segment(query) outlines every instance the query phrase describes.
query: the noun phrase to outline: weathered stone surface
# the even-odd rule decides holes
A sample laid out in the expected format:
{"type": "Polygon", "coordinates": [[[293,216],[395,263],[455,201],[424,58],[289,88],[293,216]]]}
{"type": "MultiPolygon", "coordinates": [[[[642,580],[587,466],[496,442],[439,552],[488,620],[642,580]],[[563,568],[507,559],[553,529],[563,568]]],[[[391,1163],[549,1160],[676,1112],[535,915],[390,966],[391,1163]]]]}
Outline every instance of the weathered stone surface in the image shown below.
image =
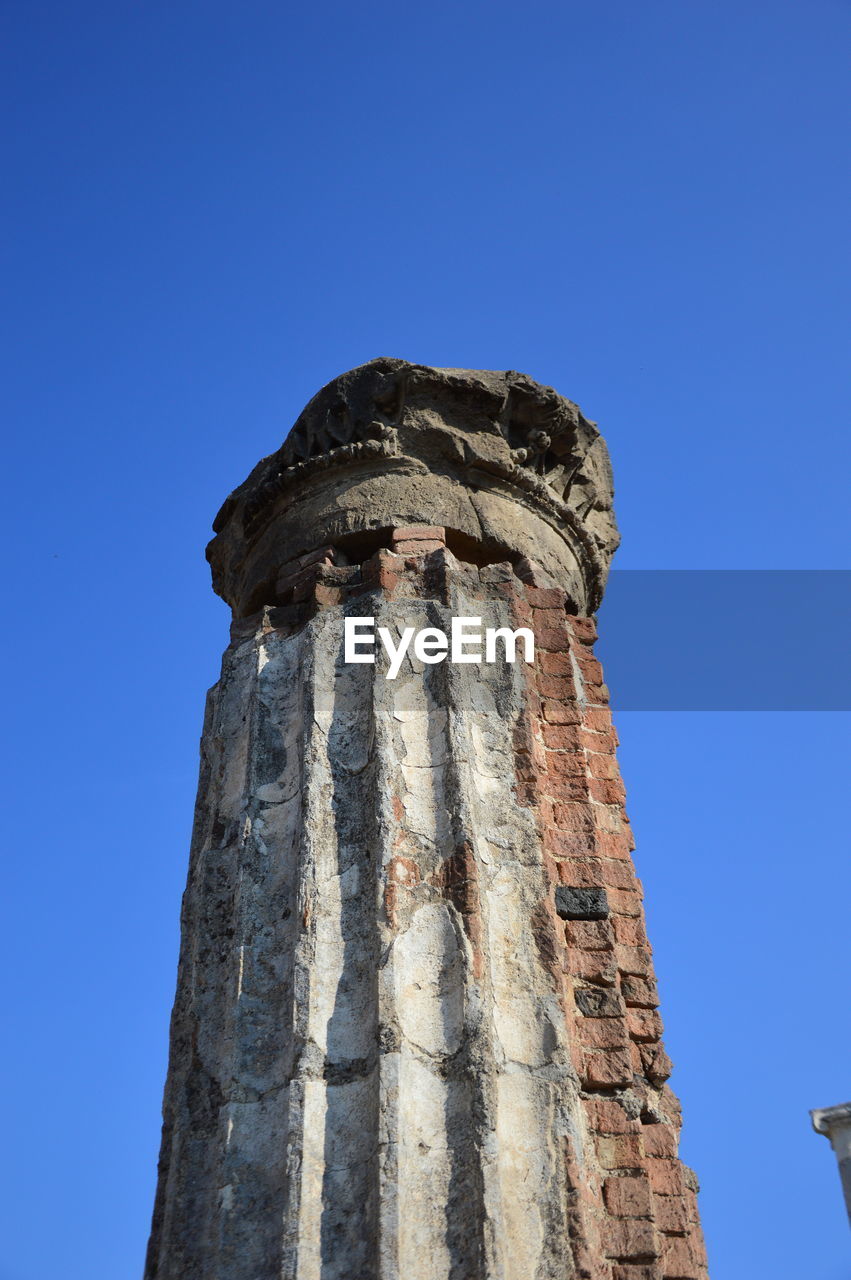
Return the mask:
{"type": "MultiPolygon", "coordinates": [[[[507,665],[426,667],[412,661],[393,684],[375,667],[347,666],[342,660],[342,610],[316,616],[296,636],[260,631],[229,649],[204,733],[205,766],[184,916],[184,940],[167,1107],[161,1199],[147,1274],[160,1277],[385,1276],[562,1276],[566,1208],[557,1152],[580,1106],[556,984],[538,952],[533,921],[547,892],[534,816],[516,803],[512,733],[521,705],[521,669],[507,665]]],[[[459,590],[450,603],[368,601],[379,625],[397,628],[404,620],[448,627],[451,615],[483,609],[459,590]]],[[[485,605],[492,626],[512,622],[506,604],[485,605]]]]}
{"type": "Polygon", "coordinates": [[[430,368],[394,359],[377,359],[337,377],[308,403],[280,450],[260,462],[223,505],[214,525],[216,536],[207,548],[216,588],[241,616],[273,602],[279,567],[323,543],[375,550],[381,531],[412,525],[440,526],[455,552],[474,547],[476,558],[534,562],[557,584],[567,587],[578,612],[591,612],[600,601],[611,556],[619,541],[613,515],[611,470],[603,438],[574,404],[522,374],[430,368]]]}
{"type": "Polygon", "coordinates": [[[337,380],[310,404],[281,451],[259,465],[221,512],[210,553],[217,585],[236,613],[220,681],[208,698],[166,1092],[160,1174],[145,1280],[598,1280],[707,1275],[691,1175],[677,1159],[679,1109],[669,1088],[652,970],[603,674],[591,653],[594,621],[575,612],[597,600],[615,539],[604,445],[576,407],[516,374],[482,374],[376,361],[337,380]],[[531,630],[535,660],[426,664],[410,650],[393,680],[380,647],[376,666],[345,661],[345,620],[369,617],[393,639],[409,627],[451,632],[453,618],[481,618],[485,627],[531,630]]]}

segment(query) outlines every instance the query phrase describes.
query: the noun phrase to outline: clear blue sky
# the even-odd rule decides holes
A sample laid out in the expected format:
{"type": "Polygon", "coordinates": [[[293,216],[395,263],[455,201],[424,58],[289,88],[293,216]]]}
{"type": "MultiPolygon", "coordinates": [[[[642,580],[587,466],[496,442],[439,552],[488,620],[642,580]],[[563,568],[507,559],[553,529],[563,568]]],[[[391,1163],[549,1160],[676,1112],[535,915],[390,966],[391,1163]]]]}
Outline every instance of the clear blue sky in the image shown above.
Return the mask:
{"type": "MultiPolygon", "coordinates": [[[[216,508],[259,457],[277,447],[308,396],[336,373],[381,353],[439,365],[522,369],[572,397],[602,426],[614,455],[624,568],[849,568],[848,165],[850,8],[847,0],[648,0],[314,4],[208,0],[7,0],[0,12],[3,203],[5,494],[4,760],[7,905],[4,917],[4,1143],[0,1280],[137,1280],[147,1236],[203,702],[227,638],[227,610],[211,593],[203,549],[216,508]]],[[[847,714],[624,712],[621,748],[678,1089],[685,1106],[684,1157],[698,1169],[713,1280],[840,1280],[849,1274],[847,1233],[831,1149],[809,1130],[808,1109],[851,1097],[848,1002],[848,718],[847,714]]],[[[805,682],[820,663],[819,614],[790,598],[787,625],[799,639],[786,679],[805,682]]]]}

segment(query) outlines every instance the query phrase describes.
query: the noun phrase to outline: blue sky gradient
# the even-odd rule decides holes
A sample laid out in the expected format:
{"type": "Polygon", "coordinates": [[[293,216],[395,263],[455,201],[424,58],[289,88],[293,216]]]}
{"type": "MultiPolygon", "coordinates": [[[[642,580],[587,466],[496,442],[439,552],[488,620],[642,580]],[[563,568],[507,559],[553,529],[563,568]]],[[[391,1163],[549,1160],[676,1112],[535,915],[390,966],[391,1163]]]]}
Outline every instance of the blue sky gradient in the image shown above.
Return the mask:
{"type": "MultiPolygon", "coordinates": [[[[260,457],[277,447],[307,399],[334,374],[379,354],[439,365],[521,369],[576,400],[604,431],[614,460],[623,546],[616,564],[625,569],[848,569],[849,40],[848,0],[663,0],[434,2],[428,5],[131,0],[7,0],[0,13],[3,204],[3,381],[6,481],[4,780],[9,894],[2,940],[7,1032],[0,1280],[133,1280],[140,1275],[154,1187],[161,1096],[204,697],[227,639],[227,609],[211,594],[203,550],[218,505],[260,457]]],[[[849,719],[845,712],[622,712],[618,727],[677,1088],[685,1106],[684,1156],[698,1170],[713,1280],[837,1280],[848,1275],[848,1238],[829,1144],[809,1131],[808,1110],[850,1097],[847,940],[849,719]]],[[[799,684],[821,668],[820,615],[809,600],[792,598],[786,626],[798,639],[778,676],[799,684]]],[[[734,610],[710,621],[731,636],[743,622],[734,610]]]]}

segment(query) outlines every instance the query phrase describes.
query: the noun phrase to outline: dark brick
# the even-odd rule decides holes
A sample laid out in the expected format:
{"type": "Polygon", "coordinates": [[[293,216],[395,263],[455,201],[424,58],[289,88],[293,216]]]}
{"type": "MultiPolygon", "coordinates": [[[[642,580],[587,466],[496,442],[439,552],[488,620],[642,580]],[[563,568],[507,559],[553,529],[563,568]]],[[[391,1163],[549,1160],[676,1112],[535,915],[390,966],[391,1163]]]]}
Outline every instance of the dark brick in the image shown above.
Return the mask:
{"type": "Polygon", "coordinates": [[[597,920],[606,919],[609,914],[609,906],[605,888],[573,887],[565,885],[558,885],[555,891],[555,902],[558,915],[564,920],[597,920]]]}
{"type": "Polygon", "coordinates": [[[582,1014],[589,1017],[620,1017],[623,1013],[623,1006],[619,996],[615,992],[604,990],[600,991],[581,988],[576,990],[575,997],[577,1007],[582,1014]]]}
{"type": "Polygon", "coordinates": [[[653,979],[624,974],[621,980],[621,987],[626,1004],[633,1007],[654,1008],[658,1006],[659,1001],[656,983],[653,979]]]}

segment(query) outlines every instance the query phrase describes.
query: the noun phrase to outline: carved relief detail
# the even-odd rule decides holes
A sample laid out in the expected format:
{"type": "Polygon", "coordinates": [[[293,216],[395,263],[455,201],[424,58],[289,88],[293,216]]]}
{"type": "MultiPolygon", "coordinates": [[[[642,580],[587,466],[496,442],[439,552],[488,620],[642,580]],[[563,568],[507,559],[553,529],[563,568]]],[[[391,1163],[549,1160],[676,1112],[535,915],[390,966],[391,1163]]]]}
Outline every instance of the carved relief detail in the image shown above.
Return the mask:
{"type": "MultiPolygon", "coordinates": [[[[399,474],[432,470],[477,490],[500,490],[565,536],[579,560],[591,602],[599,603],[610,557],[619,542],[613,516],[611,475],[605,446],[594,423],[584,417],[577,405],[521,373],[432,368],[381,358],[338,377],[309,402],[279,450],[262,462],[224,504],[212,526],[218,536],[229,527],[226,541],[216,544],[241,560],[264,536],[264,528],[286,508],[285,496],[300,502],[304,486],[325,471],[375,469],[376,475],[401,469],[399,474]]],[[[218,564],[223,552],[210,551],[218,564]]]]}
{"type": "MultiPolygon", "coordinates": [[[[363,430],[363,438],[320,452],[308,454],[291,465],[281,468],[266,478],[245,503],[243,518],[244,532],[249,536],[261,526],[276,499],[310,476],[327,469],[382,458],[398,457],[399,451],[395,428],[391,425],[373,420],[363,430]]],[[[222,508],[223,524],[230,515],[222,508]]],[[[218,531],[216,522],[213,529],[218,531]]]]}
{"type": "MultiPolygon", "coordinates": [[[[340,394],[318,419],[316,415],[302,415],[276,456],[277,467],[259,486],[244,507],[244,529],[249,534],[259,526],[268,505],[302,479],[320,470],[382,456],[393,457],[399,454],[397,431],[403,417],[410,375],[406,372],[397,378],[388,393],[372,401],[373,416],[365,420],[354,417],[348,400],[340,394]]],[[[499,468],[502,478],[543,499],[553,496],[563,502],[585,453],[595,437],[594,424],[584,419],[576,406],[522,375],[510,373],[503,404],[494,403],[494,421],[510,445],[513,468],[499,468]],[[537,477],[541,483],[529,486],[528,478],[537,477]]],[[[231,515],[226,503],[213,527],[218,530],[231,515]]],[[[476,467],[478,460],[471,455],[468,464],[476,467]]]]}

